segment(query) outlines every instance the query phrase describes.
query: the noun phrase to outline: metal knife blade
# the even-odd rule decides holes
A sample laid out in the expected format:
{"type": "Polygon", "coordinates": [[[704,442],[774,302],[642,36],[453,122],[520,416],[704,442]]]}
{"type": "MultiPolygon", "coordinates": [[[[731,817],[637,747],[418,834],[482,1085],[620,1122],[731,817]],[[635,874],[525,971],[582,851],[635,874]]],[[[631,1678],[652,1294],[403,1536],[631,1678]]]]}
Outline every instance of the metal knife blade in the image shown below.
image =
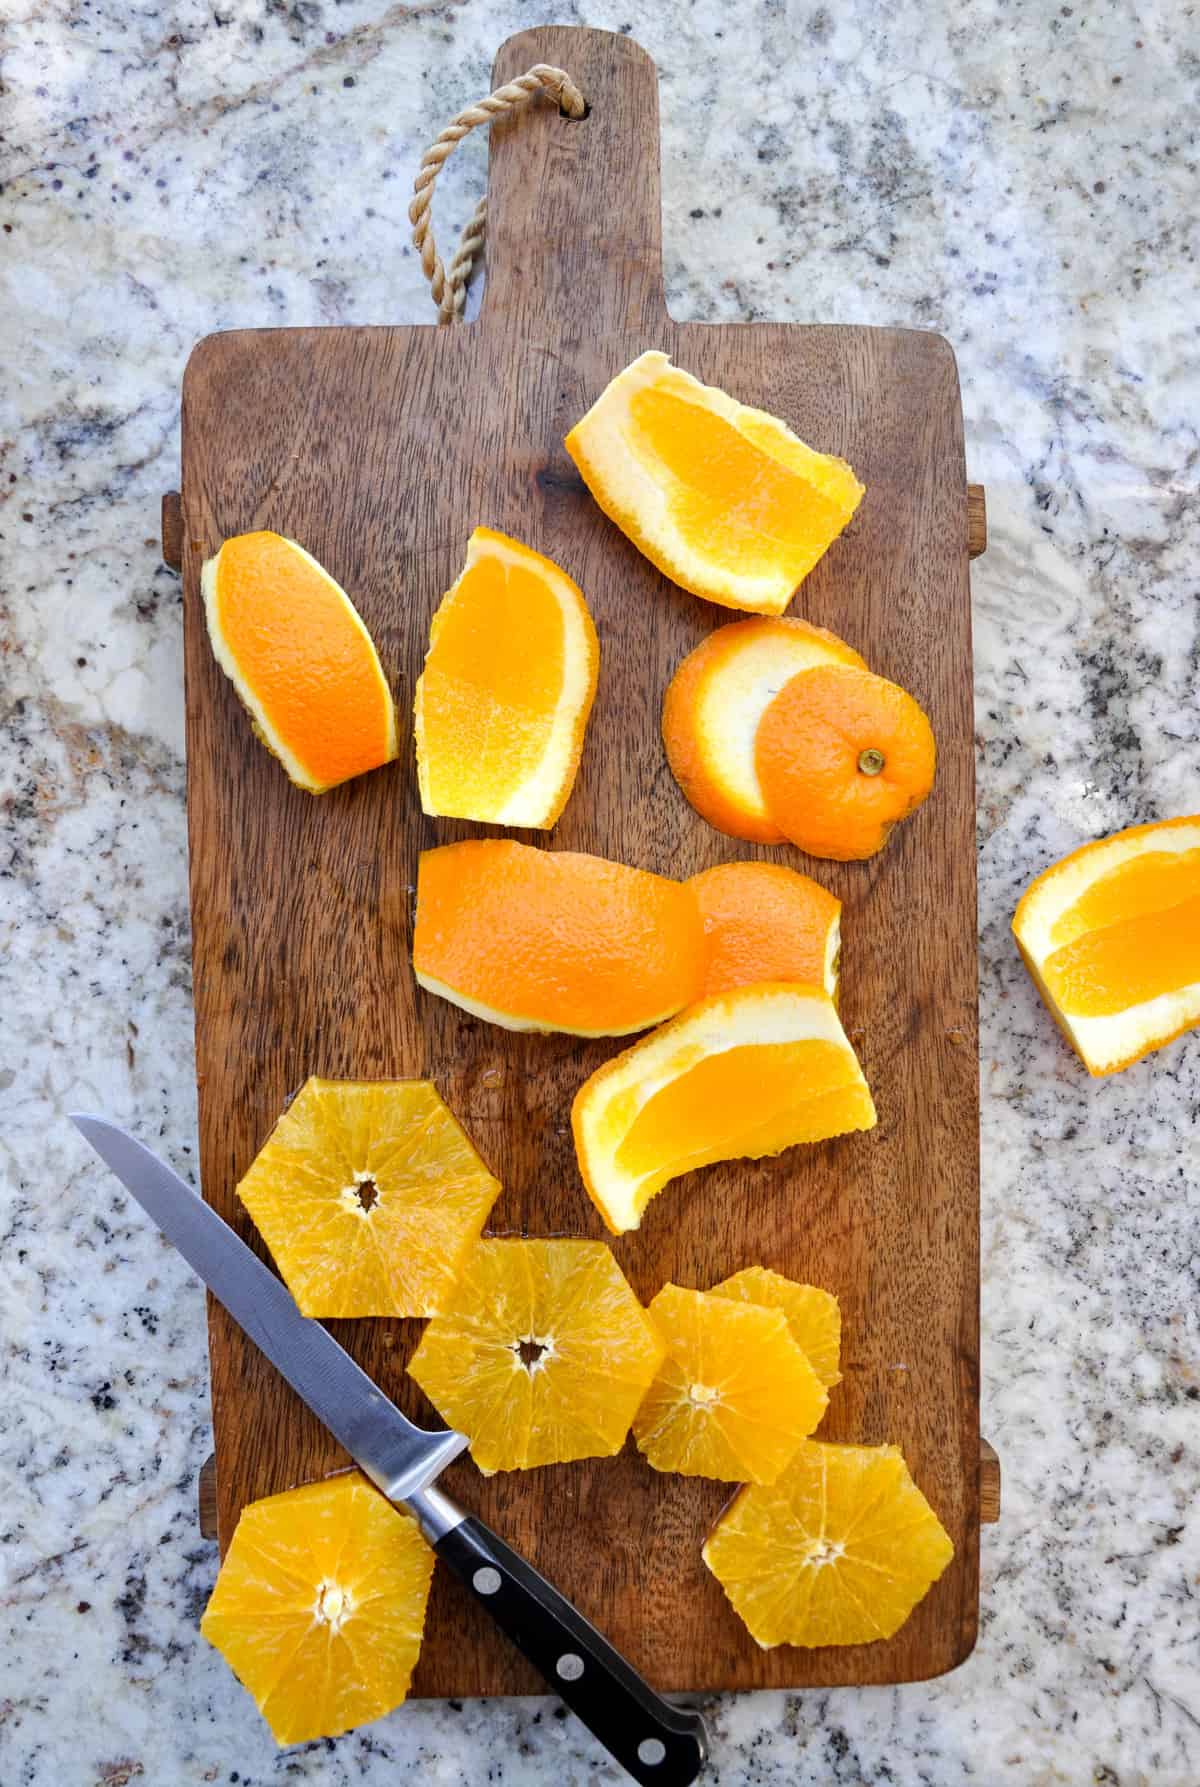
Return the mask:
{"type": "Polygon", "coordinates": [[[301,1314],[288,1290],[228,1226],[175,1172],[133,1137],[101,1116],[71,1113],[77,1128],[232,1316],[371,1479],[392,1501],[407,1501],[434,1481],[444,1467],[468,1447],[468,1437],[453,1431],[431,1432],[412,1424],[318,1322],[301,1314]]]}

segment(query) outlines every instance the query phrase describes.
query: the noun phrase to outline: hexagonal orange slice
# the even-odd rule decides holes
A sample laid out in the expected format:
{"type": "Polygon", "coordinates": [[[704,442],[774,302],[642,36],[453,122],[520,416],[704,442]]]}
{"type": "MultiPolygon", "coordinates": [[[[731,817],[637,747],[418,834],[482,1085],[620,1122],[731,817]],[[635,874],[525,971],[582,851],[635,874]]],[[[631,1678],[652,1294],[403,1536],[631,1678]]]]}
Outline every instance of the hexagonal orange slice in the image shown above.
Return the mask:
{"type": "Polygon", "coordinates": [[[310,1077],[281,1118],[236,1189],[302,1312],[313,1317],[427,1316],[441,1308],[501,1189],[429,1081],[333,1081],[310,1077]]]}
{"type": "Polygon", "coordinates": [[[635,1417],[634,1431],[639,1449],[656,1470],[735,1481],[773,1482],[826,1411],[829,1396],[797,1342],[782,1311],[667,1284],[652,1301],[648,1313],[665,1341],[667,1353],[635,1417]]]}
{"type": "Polygon", "coordinates": [[[911,1476],[898,1446],[867,1447],[803,1440],[782,1474],[769,1486],[745,1487],[720,1517],[702,1550],[703,1557],[756,1642],[765,1649],[783,1644],[807,1647],[869,1643],[893,1636],[952,1560],[954,1544],[911,1476]]]}
{"type": "Polygon", "coordinates": [[[778,418],[749,407],[673,365],[666,353],[644,352],[606,387],[594,405],[566,436],[565,445],[597,503],[647,558],[682,588],[721,605],[769,614],[781,614],[801,581],[847,525],[865,492],[848,463],[810,448],[778,418]]]}
{"type": "Polygon", "coordinates": [[[268,530],[233,536],[203,565],[201,578],[209,636],[217,660],[250,713],[254,729],[297,786],[316,795],[397,757],[395,707],[373,641],[348,596],[315,559],[295,542],[268,530]]]}
{"type": "Polygon", "coordinates": [[[405,1700],[420,1649],[434,1556],[414,1519],[389,1502],[355,1470],[249,1503],[243,1510],[201,1622],[201,1633],[223,1656],[253,1698],[280,1746],[334,1737],[385,1715],[405,1700]]]}
{"type": "Polygon", "coordinates": [[[427,1328],[408,1368],[446,1422],[470,1437],[472,1457],[485,1474],[617,1453],[624,1443],[632,1418],[663,1357],[664,1343],[603,1242],[579,1240],[529,1240],[502,1238],[482,1240],[469,1256],[450,1301],[427,1328]]]}

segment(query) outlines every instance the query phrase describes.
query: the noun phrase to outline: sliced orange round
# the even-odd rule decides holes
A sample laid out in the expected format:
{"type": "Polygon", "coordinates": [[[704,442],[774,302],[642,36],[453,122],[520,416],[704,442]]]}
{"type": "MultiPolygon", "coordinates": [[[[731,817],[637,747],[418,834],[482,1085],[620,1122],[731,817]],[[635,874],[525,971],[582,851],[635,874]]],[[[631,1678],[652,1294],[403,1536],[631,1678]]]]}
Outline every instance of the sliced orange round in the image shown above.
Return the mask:
{"type": "Polygon", "coordinates": [[[806,1355],[823,1385],[828,1389],[842,1380],[839,1368],[841,1331],[840,1308],[836,1297],[820,1288],[790,1280],[767,1268],[752,1266],[736,1273],[712,1288],[712,1295],[729,1297],[782,1310],[793,1337],[806,1355]]]}
{"type": "Polygon", "coordinates": [[[236,1189],[302,1312],[312,1317],[427,1316],[441,1308],[501,1189],[429,1081],[337,1081],[309,1078],[280,1120],[236,1189]]]}
{"type": "Polygon", "coordinates": [[[899,1447],[843,1445],[804,1440],[781,1475],[770,1487],[752,1485],[742,1490],[717,1521],[701,1555],[756,1641],[766,1649],[783,1643],[804,1647],[869,1643],[893,1636],[952,1560],[955,1546],[910,1474],[899,1447]]]}
{"type": "Polygon", "coordinates": [[[840,942],[840,901],[810,878],[780,865],[760,862],[736,862],[717,866],[692,877],[688,884],[696,894],[710,951],[703,991],[706,996],[763,981],[794,981],[822,987],[832,997],[836,996],[840,942]]]}
{"type": "Polygon", "coordinates": [[[681,587],[721,605],[769,614],[782,613],[796,588],[844,528],[864,495],[862,486],[844,460],[812,450],[779,419],[744,404],[673,366],[665,353],[646,351],[613,380],[566,438],[565,445],[597,503],[649,560],[681,587]]]}
{"type": "Polygon", "coordinates": [[[829,1403],[825,1389],[792,1335],[783,1312],[668,1284],[653,1300],[648,1311],[666,1345],[666,1355],[633,1421],[637,1446],[655,1469],[732,1481],[772,1482],[784,1469],[800,1442],[817,1426],[829,1403]]]}
{"type": "Polygon", "coordinates": [[[793,675],[824,665],[839,664],[866,669],[863,659],[835,635],[795,617],[735,621],[719,628],[682,660],[663,698],[662,733],[670,767],[686,798],[707,822],[729,835],[763,843],[782,843],[784,836],[767,811],[755,763],[756,734],[764,711],[793,675]]]}
{"type": "Polygon", "coordinates": [[[787,837],[810,855],[837,860],[862,860],[881,850],[892,827],[922,803],[932,789],[936,762],[935,740],[927,716],[907,691],[865,670],[832,666],[807,671],[791,679],[765,710],[756,735],[755,764],[767,809],[787,837]]]}
{"type": "Polygon", "coordinates": [[[695,895],[689,887],[654,874],[581,853],[545,851],[506,840],[475,840],[423,852],[419,862],[413,964],[418,984],[476,1016],[513,1030],[559,1031],[588,1036],[624,1034],[647,1028],[681,1009],[699,994],[708,951],[695,895]]]}
{"type": "Polygon", "coordinates": [[[774,1155],[791,1146],[874,1127],[877,1118],[865,1078],[828,995],[816,988],[767,983],[704,999],[597,1070],[575,1096],[572,1117],[577,1157],[585,1186],[609,1229],[616,1234],[638,1227],[649,1200],[674,1177],[723,1159],[774,1155]]]}
{"type": "Polygon", "coordinates": [[[347,594],[298,543],[266,530],[231,537],[201,568],[208,631],[215,656],[251,715],[254,729],[298,787],[317,794],[397,757],[395,709],[373,641],[347,594]]]}
{"type": "Polygon", "coordinates": [[[218,1649],[253,1698],[280,1746],[333,1737],[384,1716],[405,1700],[420,1649],[434,1557],[415,1520],[385,1499],[356,1470],[250,1503],[244,1508],[200,1625],[203,1636],[218,1649]]]}
{"type": "Polygon", "coordinates": [[[524,1239],[485,1239],[471,1252],[448,1306],[428,1325],[408,1369],[445,1421],[470,1438],[472,1458],[484,1474],[615,1454],[623,1445],[634,1414],[663,1357],[663,1342],[604,1242],[524,1239]]]}
{"type": "Polygon", "coordinates": [[[500,533],[480,526],[470,536],[464,568],[432,618],[429,651],[415,691],[414,730],[421,800],[425,813],[520,827],[551,828],[565,807],[575,780],[599,671],[599,645],[591,617],[577,584],[549,559],[500,533]]]}
{"type": "Polygon", "coordinates": [[[1026,964],[1052,1014],[1092,1076],[1114,1074],[1200,1023],[1200,814],[1131,828],[1078,849],[1033,881],[1017,907],[1012,927],[1026,964]]]}

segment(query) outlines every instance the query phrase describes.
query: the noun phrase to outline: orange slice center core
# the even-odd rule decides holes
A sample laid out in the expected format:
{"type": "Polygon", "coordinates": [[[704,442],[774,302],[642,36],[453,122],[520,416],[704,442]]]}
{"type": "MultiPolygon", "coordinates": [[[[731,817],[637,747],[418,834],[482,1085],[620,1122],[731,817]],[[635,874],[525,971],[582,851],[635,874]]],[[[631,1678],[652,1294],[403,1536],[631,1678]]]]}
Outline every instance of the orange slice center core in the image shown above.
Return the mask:
{"type": "Polygon", "coordinates": [[[355,1604],[350,1592],[331,1580],[320,1583],[314,1608],[314,1616],[318,1623],[327,1624],[333,1632],[337,1633],[354,1612],[355,1604]]]}

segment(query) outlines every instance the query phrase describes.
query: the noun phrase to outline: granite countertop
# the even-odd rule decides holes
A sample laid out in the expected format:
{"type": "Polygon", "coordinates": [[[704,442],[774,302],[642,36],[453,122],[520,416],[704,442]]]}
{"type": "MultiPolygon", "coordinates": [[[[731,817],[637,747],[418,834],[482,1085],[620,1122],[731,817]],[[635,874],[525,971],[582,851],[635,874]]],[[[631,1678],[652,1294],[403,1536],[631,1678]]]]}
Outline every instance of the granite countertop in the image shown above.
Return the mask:
{"type": "MultiPolygon", "coordinates": [[[[661,65],[666,283],[676,316],[913,324],[945,332],[960,358],[971,476],[987,484],[991,546],[975,567],[984,1146],[984,1428],[1005,1464],[1003,1518],[983,1536],[983,1614],[977,1653],[949,1678],[894,1690],[730,1697],[710,1703],[717,1783],[1145,1784],[1190,1787],[1199,1779],[1200,1381],[1193,1163],[1200,1133],[1200,1033],[1108,1082],[1089,1083],[1042,1010],[1007,935],[1016,894],[1051,859],[1089,836],[1200,805],[1196,226],[1197,54],[1185,7],[1141,15],[1127,0],[1070,5],[748,1],[622,0],[558,17],[632,31],[661,65]]],[[[284,1782],[566,1787],[618,1777],[551,1700],[411,1705],[357,1736],[278,1755],[248,1698],[196,1631],[217,1555],[196,1533],[195,1474],[210,1445],[203,1297],[194,1279],[89,1158],[61,1118],[71,1106],[102,1107],[167,1140],[185,1171],[195,1122],[185,855],[180,584],[158,561],[157,498],[177,482],[179,375],[197,337],[235,325],[424,320],[431,314],[404,215],[419,150],[464,102],[485,92],[494,47],[531,16],[519,1],[392,5],[383,0],[26,0],[5,10],[3,252],[6,355],[0,421],[0,1096],[3,1394],[0,1406],[0,1779],[5,1787],[284,1782]]],[[[468,145],[438,188],[443,241],[481,190],[484,150],[468,145]]]]}

